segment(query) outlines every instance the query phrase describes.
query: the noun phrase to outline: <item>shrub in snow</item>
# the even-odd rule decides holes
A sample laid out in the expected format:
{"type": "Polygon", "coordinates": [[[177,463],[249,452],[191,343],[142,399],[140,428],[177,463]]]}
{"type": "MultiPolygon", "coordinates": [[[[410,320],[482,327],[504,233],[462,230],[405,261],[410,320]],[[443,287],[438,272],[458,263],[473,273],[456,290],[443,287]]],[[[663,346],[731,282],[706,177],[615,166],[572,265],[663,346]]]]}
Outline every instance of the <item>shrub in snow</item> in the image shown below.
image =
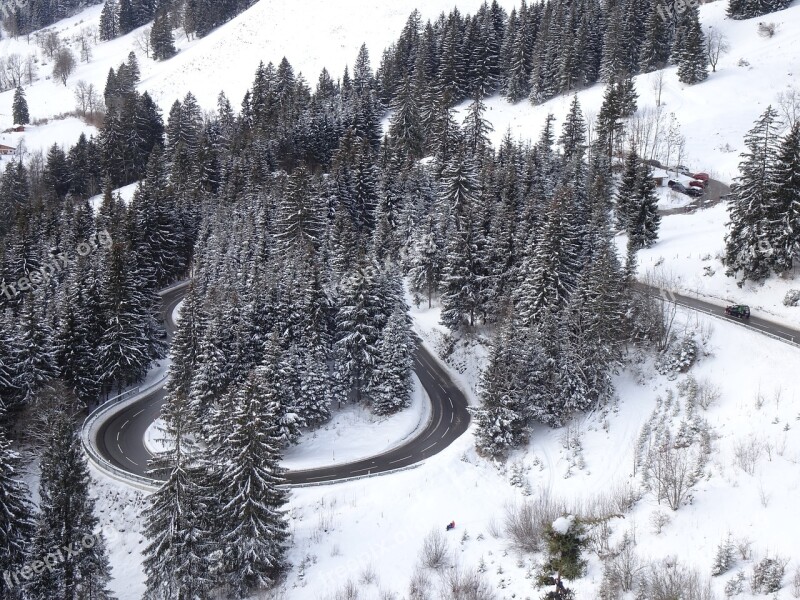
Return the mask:
{"type": "Polygon", "coordinates": [[[601,600],[615,600],[621,597],[622,593],[633,591],[640,583],[641,575],[646,567],[637,554],[634,543],[630,535],[626,532],[620,545],[614,549],[613,555],[604,563],[603,579],[599,593],[601,600]]]}
{"type": "Polygon", "coordinates": [[[432,584],[426,572],[420,568],[417,567],[412,575],[409,585],[409,592],[408,596],[409,600],[428,600],[432,597],[431,594],[432,584]]]}
{"type": "Polygon", "coordinates": [[[712,568],[712,576],[718,576],[727,572],[731,569],[735,562],[735,546],[730,533],[725,539],[720,542],[717,548],[712,568]]]}
{"type": "Polygon", "coordinates": [[[777,28],[776,24],[773,22],[768,23],[762,22],[758,22],[758,32],[760,36],[769,38],[774,36],[777,28]]]}
{"type": "Polygon", "coordinates": [[[651,514],[650,518],[650,522],[652,526],[652,530],[654,534],[659,535],[662,531],[665,526],[668,525],[671,519],[670,519],[669,515],[660,510],[657,510],[651,514]]]}
{"type": "Polygon", "coordinates": [[[788,561],[779,557],[772,558],[766,557],[754,566],[750,584],[753,593],[771,593],[776,592],[781,589],[781,584],[788,561]]]}
{"type": "Polygon", "coordinates": [[[442,580],[439,598],[448,598],[470,600],[496,600],[496,595],[492,588],[479,572],[473,569],[463,569],[457,567],[449,570],[442,580]]]}
{"type": "Polygon", "coordinates": [[[448,552],[448,545],[444,535],[440,530],[434,528],[426,537],[423,543],[422,553],[420,558],[422,563],[426,568],[436,570],[443,568],[445,566],[448,552]]]}
{"type": "Polygon", "coordinates": [[[787,292],[783,301],[784,306],[795,307],[800,305],[800,290],[792,289],[787,292]]]}
{"type": "Polygon", "coordinates": [[[693,335],[687,333],[680,342],[673,342],[659,358],[656,362],[656,368],[661,374],[673,377],[679,373],[685,373],[689,371],[693,365],[697,356],[697,345],[693,335]]]}
{"type": "Polygon", "coordinates": [[[538,552],[541,548],[545,528],[561,512],[563,507],[559,506],[551,497],[548,492],[542,492],[532,500],[528,500],[520,504],[510,505],[506,508],[504,527],[505,534],[509,537],[515,549],[531,553],[538,552]]]}
{"type": "Polygon", "coordinates": [[[651,565],[643,580],[639,593],[645,592],[639,596],[650,600],[713,600],[714,596],[711,590],[710,582],[701,577],[699,573],[688,566],[680,563],[673,559],[669,559],[651,565]]]}
{"type": "Polygon", "coordinates": [[[726,597],[732,597],[741,594],[744,590],[746,577],[743,571],[739,571],[733,578],[726,583],[724,590],[726,597]]]}

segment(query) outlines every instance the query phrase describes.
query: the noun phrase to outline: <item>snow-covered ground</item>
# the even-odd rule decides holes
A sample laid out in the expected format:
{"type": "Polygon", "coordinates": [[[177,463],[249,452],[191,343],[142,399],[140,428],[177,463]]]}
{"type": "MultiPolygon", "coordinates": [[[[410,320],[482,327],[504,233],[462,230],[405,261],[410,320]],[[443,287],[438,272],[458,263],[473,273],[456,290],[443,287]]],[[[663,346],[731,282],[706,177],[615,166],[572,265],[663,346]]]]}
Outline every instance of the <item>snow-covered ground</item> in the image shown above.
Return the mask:
{"type": "MultiPolygon", "coordinates": [[[[87,138],[96,135],[98,131],[96,127],[86,124],[83,120],[76,117],[68,117],[63,119],[57,119],[40,125],[25,125],[25,132],[0,133],[0,144],[16,148],[25,161],[33,153],[41,151],[45,156],[54,143],[66,151],[77,141],[81,133],[85,134],[87,138]]],[[[18,160],[19,154],[0,157],[0,166],[11,160],[18,160]]]]}
{"type": "MultiPolygon", "coordinates": [[[[113,191],[114,196],[119,195],[125,204],[130,203],[139,184],[140,183],[136,182],[114,190],[113,191]]],[[[89,203],[96,212],[101,207],[103,200],[103,193],[90,198],[89,203]]]]}

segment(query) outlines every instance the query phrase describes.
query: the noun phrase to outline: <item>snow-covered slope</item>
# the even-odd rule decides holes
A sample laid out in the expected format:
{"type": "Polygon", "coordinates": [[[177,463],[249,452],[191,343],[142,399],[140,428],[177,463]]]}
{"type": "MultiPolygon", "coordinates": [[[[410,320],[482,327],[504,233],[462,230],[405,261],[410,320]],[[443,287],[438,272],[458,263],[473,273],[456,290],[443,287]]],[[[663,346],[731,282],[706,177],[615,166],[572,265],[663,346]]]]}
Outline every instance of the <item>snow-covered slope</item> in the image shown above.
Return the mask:
{"type": "MultiPolygon", "coordinates": [[[[284,598],[330,598],[349,581],[362,588],[360,599],[405,596],[425,535],[454,519],[458,528],[448,536],[449,562],[467,566],[486,565],[485,577],[507,598],[539,597],[529,578],[533,559],[511,551],[502,527],[507,503],[522,502],[524,489],[509,484],[510,475],[475,456],[470,434],[416,470],[376,479],[294,491],[290,506],[294,543],[284,598]]],[[[800,563],[800,521],[796,520],[800,453],[800,388],[795,373],[800,351],[730,325],[683,314],[683,324],[705,328],[710,353],[699,361],[695,374],[719,387],[720,399],[703,414],[712,428],[714,453],[690,505],[673,514],[661,533],[654,533],[650,516],[664,509],[646,494],[630,515],[612,522],[612,542],[635,528],[640,555],[654,559],[675,555],[708,576],[716,545],[727,532],[751,539],[757,557],[773,552],[791,559],[780,598],[790,598],[789,575],[800,563]],[[751,447],[752,468],[736,456],[751,447]]],[[[137,52],[142,72],[141,90],[149,90],[164,110],[191,90],[204,108],[213,110],[218,92],[224,90],[237,106],[260,60],[278,62],[284,56],[313,84],[322,66],[337,77],[366,41],[375,67],[385,46],[397,38],[411,10],[418,7],[425,19],[452,8],[453,0],[402,0],[386,3],[263,0],[201,41],[178,36],[179,55],[161,64],[148,60],[135,46],[136,33],[95,46],[91,63],[79,65],[66,86],[45,78],[50,69],[32,41],[0,40],[0,54],[39,55],[41,80],[26,90],[33,118],[49,118],[74,109],[73,86],[82,79],[102,90],[109,68],[118,66],[132,49],[137,52]]],[[[702,24],[723,30],[731,47],[707,82],[691,87],[678,83],[674,67],[664,71],[663,110],[675,113],[687,141],[686,165],[728,181],[735,175],[744,135],[758,115],[790,85],[800,86],[800,2],[765,19],[779,24],[774,38],[759,37],[755,20],[734,22],[724,18],[725,2],[717,1],[700,7],[702,24]]],[[[635,441],[657,402],[679,383],[658,375],[647,361],[618,377],[619,406],[573,424],[569,449],[562,442],[565,431],[536,430],[530,448],[515,457],[530,488],[573,499],[630,483],[635,441]]],[[[797,311],[776,306],[790,282],[775,281],[738,291],[731,279],[725,278],[715,257],[721,248],[726,217],[723,205],[706,212],[664,218],[660,243],[639,257],[643,271],[659,262],[682,277],[681,287],[728,300],[740,300],[792,322],[800,322],[797,311]]],[[[114,564],[114,590],[122,600],[140,598],[144,589],[139,556],[144,544],[138,519],[142,495],[114,492],[116,484],[98,476],[102,483],[96,488],[114,564]]],[[[512,106],[498,97],[488,102],[497,140],[509,129],[515,137],[537,137],[548,111],[562,119],[571,98],[562,96],[536,108],[525,102],[512,106]]],[[[27,149],[45,148],[57,140],[68,146],[86,126],[53,120],[26,133],[27,149]]],[[[486,352],[481,347],[457,356],[465,389],[474,390],[486,352]]],[[[100,6],[54,25],[65,38],[98,23],[100,6]]],[[[592,556],[587,577],[576,585],[578,598],[595,598],[601,575],[599,561],[592,556]]],[[[636,77],[640,109],[654,108],[653,74],[636,77]]],[[[601,85],[577,94],[590,119],[600,109],[601,85]]],[[[423,337],[434,339],[435,310],[414,313],[423,337]]],[[[0,93],[0,130],[10,126],[12,92],[0,93]]],[[[426,571],[430,588],[437,590],[446,571],[426,571]]],[[[461,12],[474,12],[482,0],[457,0],[461,12]]],[[[736,569],[752,569],[753,560],[739,559],[736,569]]],[[[0,133],[0,143],[15,143],[20,138],[0,133]]],[[[730,573],[714,583],[719,597],[730,573]]],[[[507,9],[516,2],[501,0],[507,9]]]]}

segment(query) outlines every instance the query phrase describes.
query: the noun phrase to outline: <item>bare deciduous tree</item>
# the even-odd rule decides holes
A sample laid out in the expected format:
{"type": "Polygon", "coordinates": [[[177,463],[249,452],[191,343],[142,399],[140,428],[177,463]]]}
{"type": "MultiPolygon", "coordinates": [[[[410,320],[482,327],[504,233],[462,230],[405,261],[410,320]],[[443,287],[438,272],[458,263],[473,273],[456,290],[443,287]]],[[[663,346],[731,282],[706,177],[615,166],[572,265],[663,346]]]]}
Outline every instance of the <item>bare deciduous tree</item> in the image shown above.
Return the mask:
{"type": "Polygon", "coordinates": [[[53,31],[49,31],[37,38],[38,43],[45,54],[51,60],[55,58],[62,46],[61,40],[57,32],[53,31]]]}
{"type": "Polygon", "coordinates": [[[661,107],[661,99],[663,90],[664,80],[664,70],[660,70],[652,74],[650,79],[651,83],[651,88],[655,94],[656,107],[661,107]]]}
{"type": "Polygon", "coordinates": [[[36,78],[38,69],[36,56],[30,54],[25,61],[25,69],[24,73],[27,85],[32,85],[36,78]]]}
{"type": "Polygon", "coordinates": [[[729,51],[730,47],[727,39],[723,32],[716,28],[710,27],[705,31],[706,45],[706,52],[709,63],[712,67],[712,72],[716,72],[716,67],[721,55],[729,51]]]}
{"type": "Polygon", "coordinates": [[[76,61],[73,52],[67,48],[63,48],[58,51],[54,61],[53,72],[53,76],[62,82],[65,87],[69,77],[75,69],[76,61]]]}
{"type": "Polygon", "coordinates": [[[86,27],[81,30],[77,36],[77,39],[80,50],[80,61],[87,63],[91,61],[92,53],[92,45],[93,34],[91,28],[86,27]]]}
{"type": "Polygon", "coordinates": [[[800,120],[800,90],[791,86],[788,90],[780,92],[777,97],[777,101],[785,127],[789,129],[800,120]]]}
{"type": "Polygon", "coordinates": [[[136,35],[135,39],[135,43],[137,47],[140,51],[144,52],[147,58],[150,59],[151,49],[152,51],[150,37],[151,39],[151,30],[152,28],[148,26],[144,28],[136,35]]]}

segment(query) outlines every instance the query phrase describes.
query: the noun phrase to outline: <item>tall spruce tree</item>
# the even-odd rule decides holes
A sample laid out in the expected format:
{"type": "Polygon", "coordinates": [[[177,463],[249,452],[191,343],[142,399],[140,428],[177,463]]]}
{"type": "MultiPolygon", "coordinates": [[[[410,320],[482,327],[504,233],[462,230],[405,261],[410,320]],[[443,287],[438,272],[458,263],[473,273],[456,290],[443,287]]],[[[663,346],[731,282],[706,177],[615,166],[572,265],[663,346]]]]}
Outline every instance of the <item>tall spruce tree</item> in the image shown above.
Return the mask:
{"type": "Polygon", "coordinates": [[[12,103],[12,119],[15,124],[24,125],[30,123],[30,116],[27,102],[24,90],[22,86],[18,86],[15,91],[12,103]]]}
{"type": "Polygon", "coordinates": [[[111,600],[113,596],[106,587],[111,578],[104,537],[98,530],[98,520],[94,513],[94,503],[89,492],[90,478],[83,450],[70,415],[62,413],[53,423],[52,442],[45,450],[41,460],[40,503],[32,555],[38,557],[46,557],[56,549],[63,550],[54,567],[46,570],[29,582],[28,595],[32,600],[50,600],[54,598],[90,598],[100,600],[111,600]]]}
{"type": "Polygon", "coordinates": [[[770,176],[773,182],[772,200],[768,218],[772,249],[771,264],[773,270],[780,274],[791,270],[795,261],[800,258],[800,121],[797,121],[780,142],[770,176]]]}
{"type": "Polygon", "coordinates": [[[152,49],[153,58],[156,60],[166,60],[174,56],[177,52],[174,43],[174,39],[168,13],[166,10],[160,10],[156,15],[151,31],[150,38],[150,42],[152,49]]]}
{"type": "Polygon", "coordinates": [[[286,543],[289,537],[288,528],[283,508],[287,500],[287,493],[277,486],[282,484],[280,419],[283,393],[270,378],[274,373],[262,368],[254,371],[234,394],[229,434],[214,459],[214,468],[221,471],[214,479],[220,486],[214,491],[220,507],[214,514],[215,532],[223,558],[223,581],[232,597],[243,598],[270,587],[285,568],[286,543]]]}
{"type": "Polygon", "coordinates": [[[683,83],[691,85],[704,81],[708,76],[708,58],[706,48],[705,36],[700,25],[697,7],[691,7],[681,16],[678,35],[680,39],[680,43],[675,62],[677,63],[679,80],[683,83]]]}
{"type": "Polygon", "coordinates": [[[151,464],[153,475],[165,478],[164,484],[150,497],[143,514],[145,522],[144,534],[149,543],[144,550],[144,568],[147,588],[144,597],[148,600],[202,600],[210,597],[212,579],[210,570],[212,565],[211,553],[216,549],[210,542],[210,533],[207,491],[203,484],[205,476],[198,464],[186,427],[189,419],[187,397],[182,393],[174,393],[162,409],[166,438],[171,445],[170,449],[158,455],[151,464]]]}
{"type": "Polygon", "coordinates": [[[20,474],[20,456],[11,448],[2,425],[0,425],[0,596],[13,600],[22,599],[22,584],[24,579],[16,575],[23,567],[28,554],[28,544],[34,533],[33,507],[29,498],[29,492],[20,474]]]}
{"type": "Polygon", "coordinates": [[[775,181],[770,175],[770,170],[775,163],[778,150],[780,125],[777,111],[770,105],[745,137],[746,152],[741,155],[743,159],[739,166],[741,175],[736,179],[738,184],[729,207],[729,231],[726,237],[726,273],[730,276],[741,275],[740,286],[747,280],[759,281],[767,277],[773,250],[771,243],[774,237],[770,220],[770,208],[775,191],[775,181]]]}

